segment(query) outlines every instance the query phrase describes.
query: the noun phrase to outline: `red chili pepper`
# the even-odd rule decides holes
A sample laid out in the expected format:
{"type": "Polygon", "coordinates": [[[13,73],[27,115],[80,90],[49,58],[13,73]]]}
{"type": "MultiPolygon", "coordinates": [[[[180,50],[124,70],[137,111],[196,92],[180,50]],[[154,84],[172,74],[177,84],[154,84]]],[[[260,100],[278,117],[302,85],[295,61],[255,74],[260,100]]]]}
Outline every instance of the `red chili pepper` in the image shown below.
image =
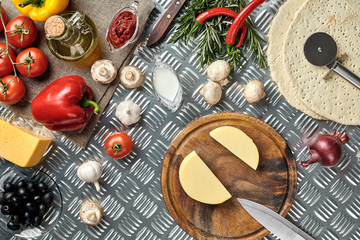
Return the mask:
{"type": "Polygon", "coordinates": [[[86,84],[83,78],[78,76],[67,76],[56,80],[49,85],[38,94],[31,103],[31,111],[33,116],[36,121],[42,124],[48,129],[58,131],[69,131],[81,129],[86,125],[92,113],[99,113],[100,109],[99,105],[96,102],[92,101],[93,97],[93,92],[86,84]]]}
{"type": "Polygon", "coordinates": [[[222,7],[217,7],[219,8],[213,8],[206,11],[200,14],[196,19],[200,24],[204,23],[207,19],[217,16],[221,15],[225,15],[234,18],[236,18],[238,14],[234,11],[230,9],[222,7]]]}
{"type": "MultiPolygon", "coordinates": [[[[203,23],[210,18],[221,15],[229,16],[230,17],[235,18],[239,15],[236,12],[230,9],[222,7],[217,7],[219,8],[213,8],[206,11],[200,14],[196,19],[201,25],[203,23]]],[[[244,23],[241,28],[242,28],[242,30],[239,43],[236,46],[236,48],[240,47],[242,44],[244,42],[247,31],[247,26],[245,22],[244,23]]]]}
{"type": "Polygon", "coordinates": [[[266,0],[253,0],[248,4],[244,7],[234,20],[231,26],[230,27],[226,37],[227,49],[229,55],[236,53],[238,51],[232,52],[231,53],[231,48],[235,43],[236,37],[238,32],[242,26],[246,19],[258,6],[262,4],[266,0]]]}

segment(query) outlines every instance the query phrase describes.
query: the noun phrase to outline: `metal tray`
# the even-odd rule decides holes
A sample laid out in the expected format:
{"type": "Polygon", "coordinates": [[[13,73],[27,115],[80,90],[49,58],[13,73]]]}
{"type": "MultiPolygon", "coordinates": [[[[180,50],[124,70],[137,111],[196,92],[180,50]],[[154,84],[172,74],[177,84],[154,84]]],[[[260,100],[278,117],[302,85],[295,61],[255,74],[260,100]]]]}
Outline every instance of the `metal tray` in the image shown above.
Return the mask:
{"type": "MultiPolygon", "coordinates": [[[[65,138],[57,135],[53,147],[48,154],[45,162],[37,166],[54,178],[62,191],[64,207],[62,215],[54,229],[41,239],[117,239],[122,240],[133,239],[146,240],[165,239],[184,240],[192,239],[174,221],[169,214],[163,201],[160,185],[160,177],[162,161],[168,146],[184,127],[199,117],[218,112],[240,112],[254,116],[266,122],[278,131],[287,142],[296,158],[297,165],[298,183],[295,200],[287,216],[288,219],[317,239],[360,239],[359,221],[360,217],[360,154],[360,128],[340,125],[330,121],[317,121],[292,108],[280,94],[275,83],[271,81],[268,70],[260,70],[248,62],[244,71],[235,73],[229,85],[224,88],[224,95],[220,103],[214,106],[207,105],[197,91],[206,80],[204,70],[196,64],[197,57],[192,51],[194,42],[187,46],[183,44],[172,45],[167,43],[169,34],[163,43],[150,49],[141,44],[132,59],[131,63],[141,68],[145,75],[145,85],[136,90],[130,90],[119,86],[103,115],[86,150],[82,150],[65,138]],[[301,138],[312,133],[328,131],[333,129],[346,130],[350,138],[350,142],[344,146],[344,154],[341,163],[336,167],[324,168],[315,164],[306,169],[299,167],[299,162],[309,157],[308,153],[301,143],[301,138]],[[180,109],[173,113],[158,101],[150,83],[151,79],[150,71],[154,65],[154,55],[159,56],[177,71],[184,91],[184,100],[180,109]],[[126,129],[134,141],[135,145],[134,152],[123,160],[114,160],[107,156],[103,148],[106,137],[120,127],[126,129]],[[104,173],[100,181],[102,191],[98,194],[93,185],[81,182],[76,175],[76,167],[88,159],[98,159],[104,164],[104,173]],[[143,110],[140,123],[127,129],[115,118],[115,109],[118,103],[126,99],[131,99],[140,105],[143,110]],[[100,201],[104,210],[104,218],[100,225],[93,227],[85,226],[80,220],[78,213],[81,205],[87,198],[100,201]],[[243,86],[252,79],[261,80],[265,85],[267,97],[257,104],[249,105],[243,97],[243,86]]],[[[283,1],[279,0],[268,0],[252,16],[258,29],[266,36],[272,18],[283,1]]],[[[143,37],[148,36],[155,23],[172,1],[168,0],[154,0],[157,6],[150,18],[143,37]]],[[[0,116],[6,119],[12,118],[13,114],[0,107],[0,116]]],[[[0,159],[0,169],[5,170],[13,165],[0,159]]],[[[25,126],[32,127],[18,116],[16,121],[25,126]]],[[[17,239],[9,237],[0,229],[1,239],[17,239]]],[[[277,239],[271,233],[264,239],[277,239]]]]}

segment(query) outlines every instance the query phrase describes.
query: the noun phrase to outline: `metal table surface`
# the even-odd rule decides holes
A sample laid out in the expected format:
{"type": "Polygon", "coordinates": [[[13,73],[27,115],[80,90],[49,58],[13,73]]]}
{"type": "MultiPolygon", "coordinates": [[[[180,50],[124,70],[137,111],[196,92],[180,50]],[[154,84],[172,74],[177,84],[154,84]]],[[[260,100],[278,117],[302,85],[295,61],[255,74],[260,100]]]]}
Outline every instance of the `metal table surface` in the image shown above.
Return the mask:
{"type": "MultiPolygon", "coordinates": [[[[220,103],[214,106],[206,104],[198,92],[206,78],[204,70],[196,64],[197,56],[193,52],[194,42],[187,46],[181,43],[176,45],[167,43],[170,33],[163,43],[150,49],[140,44],[130,63],[140,67],[145,76],[145,85],[135,90],[128,89],[119,86],[95,129],[94,134],[86,150],[81,149],[60,135],[56,135],[55,143],[46,160],[38,166],[54,178],[61,188],[64,206],[62,214],[57,224],[48,234],[41,238],[45,240],[56,239],[117,239],[121,240],[134,239],[144,240],[167,239],[179,240],[192,239],[174,221],[168,212],[162,198],[160,179],[162,160],[168,146],[187,124],[202,116],[214,113],[231,111],[240,112],[254,116],[266,122],[274,128],[284,137],[296,158],[298,175],[297,193],[287,218],[317,239],[360,239],[360,161],[358,152],[360,151],[360,127],[345,126],[329,121],[317,121],[295,110],[280,94],[275,83],[271,81],[268,70],[258,70],[250,61],[242,72],[235,72],[230,84],[224,88],[224,95],[220,103]],[[317,132],[331,131],[333,129],[346,130],[351,140],[344,147],[344,154],[341,163],[335,167],[325,168],[315,164],[305,169],[300,167],[299,162],[309,157],[307,150],[301,143],[301,138],[306,135],[317,132]],[[184,92],[184,100],[179,110],[171,112],[158,101],[151,86],[151,70],[154,65],[154,55],[159,55],[162,60],[172,66],[178,73],[184,92]],[[125,128],[134,141],[134,151],[126,158],[119,160],[112,159],[105,154],[104,141],[108,135],[120,128],[125,128]],[[102,190],[98,193],[93,185],[80,181],[76,175],[76,168],[83,162],[90,159],[98,159],[103,163],[104,172],[100,182],[102,190]],[[131,99],[142,107],[142,118],[139,124],[126,128],[115,118],[115,109],[118,103],[126,99],[131,99]],[[92,199],[100,202],[104,210],[104,218],[100,225],[93,227],[85,226],[80,220],[78,213],[81,205],[87,199],[92,199]],[[255,105],[248,104],[243,96],[243,86],[252,79],[261,80],[265,85],[267,97],[255,105]]],[[[271,20],[282,3],[282,0],[268,0],[252,16],[258,29],[266,36],[271,20]]],[[[168,0],[154,0],[157,5],[148,22],[143,38],[147,37],[157,20],[172,1],[168,0]]],[[[14,114],[0,107],[0,116],[6,119],[12,118],[14,114]]],[[[11,167],[11,163],[0,159],[0,169],[11,167]]],[[[22,119],[17,117],[17,122],[30,126],[22,119]]],[[[277,239],[271,233],[264,239],[277,239]]]]}

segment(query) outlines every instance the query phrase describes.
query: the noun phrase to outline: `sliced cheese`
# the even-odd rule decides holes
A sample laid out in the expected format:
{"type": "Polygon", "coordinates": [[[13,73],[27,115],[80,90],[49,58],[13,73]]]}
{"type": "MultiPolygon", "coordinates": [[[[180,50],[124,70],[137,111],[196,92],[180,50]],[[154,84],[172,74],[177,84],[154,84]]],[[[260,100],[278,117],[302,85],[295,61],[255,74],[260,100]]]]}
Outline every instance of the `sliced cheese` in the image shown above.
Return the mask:
{"type": "Polygon", "coordinates": [[[197,201],[208,204],[218,204],[222,203],[231,198],[230,194],[218,179],[202,160],[194,150],[184,158],[180,166],[179,173],[180,184],[188,196],[197,201]]]}
{"type": "Polygon", "coordinates": [[[22,167],[31,167],[39,163],[52,141],[51,139],[38,134],[26,129],[15,126],[7,122],[0,120],[0,134],[1,138],[0,147],[0,157],[1,157],[13,163],[22,167]]]}
{"type": "Polygon", "coordinates": [[[252,139],[245,134],[244,132],[237,128],[228,126],[223,126],[225,127],[220,127],[215,129],[210,132],[211,137],[215,139],[218,142],[243,161],[255,170],[257,169],[259,162],[259,153],[257,148],[252,139]]]}

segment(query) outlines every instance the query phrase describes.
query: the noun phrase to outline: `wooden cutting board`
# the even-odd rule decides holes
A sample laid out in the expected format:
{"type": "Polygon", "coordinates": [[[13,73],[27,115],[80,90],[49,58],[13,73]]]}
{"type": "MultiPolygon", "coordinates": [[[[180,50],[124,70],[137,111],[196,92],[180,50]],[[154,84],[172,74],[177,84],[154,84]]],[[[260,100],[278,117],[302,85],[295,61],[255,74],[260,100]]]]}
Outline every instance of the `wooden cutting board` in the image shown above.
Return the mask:
{"type": "Polygon", "coordinates": [[[199,240],[222,239],[258,239],[270,233],[264,228],[245,211],[235,198],[239,197],[248,199],[264,205],[284,216],[287,214],[294,199],[296,188],[296,181],[297,177],[295,161],[285,141],[274,129],[264,122],[256,118],[239,113],[220,113],[203,117],[189,124],[180,134],[171,145],[164,159],[161,178],[161,185],[165,203],[171,215],[181,228],[193,237],[199,240]],[[230,200],[218,205],[209,205],[198,202],[188,197],[182,188],[179,181],[179,168],[183,158],[195,149],[198,154],[233,196],[230,200]],[[210,131],[221,126],[232,126],[240,129],[253,139],[259,151],[260,159],[258,169],[254,170],[209,136],[210,131]]]}

